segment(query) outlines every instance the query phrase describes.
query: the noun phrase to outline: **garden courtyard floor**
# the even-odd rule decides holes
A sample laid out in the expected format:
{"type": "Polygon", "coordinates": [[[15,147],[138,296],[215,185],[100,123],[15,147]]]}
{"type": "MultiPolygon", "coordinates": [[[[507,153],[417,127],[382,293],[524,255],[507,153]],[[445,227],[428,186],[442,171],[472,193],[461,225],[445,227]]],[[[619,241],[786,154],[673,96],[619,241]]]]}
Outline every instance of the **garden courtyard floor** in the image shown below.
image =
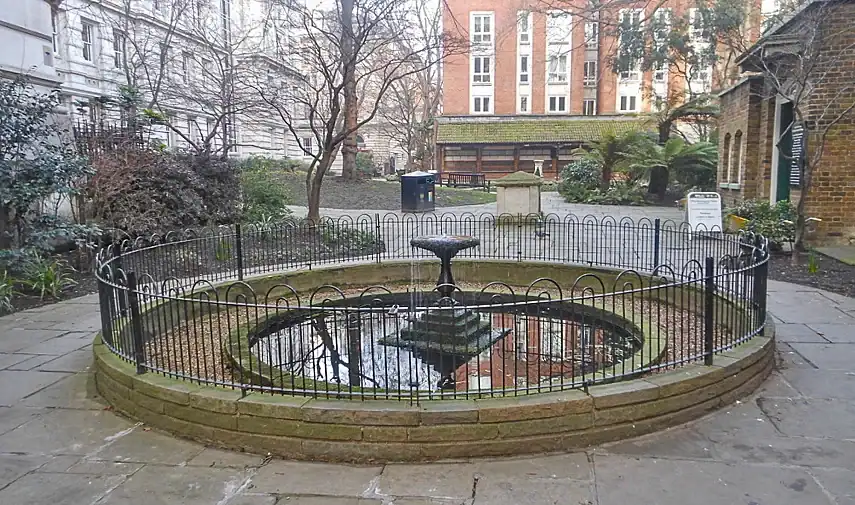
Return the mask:
{"type": "Polygon", "coordinates": [[[673,505],[697,504],[855,505],[855,327],[855,299],[784,283],[770,282],[769,307],[777,319],[779,367],[755,395],[692,423],[646,437],[574,453],[512,459],[468,461],[422,465],[391,465],[359,467],[291,462],[216,450],[159,433],[113,414],[93,392],[91,342],[100,322],[95,295],[0,317],[0,503],[14,505],[358,505],[516,505],[520,504],[619,505],[630,503],[673,505]]]}
{"type": "MultiPolygon", "coordinates": [[[[855,329],[855,300],[815,288],[769,281],[769,308],[776,320],[779,367],[754,395],[688,425],[640,438],[573,453],[521,458],[451,462],[425,465],[350,466],[291,462],[217,450],[159,433],[112,413],[93,391],[91,342],[100,325],[96,295],[91,295],[0,317],[0,505],[31,505],[515,505],[531,504],[592,505],[656,504],[855,505],[855,329]]],[[[545,193],[544,212],[682,219],[679,209],[655,208],[568,206],[555,194],[545,193]]],[[[448,210],[456,211],[495,212],[495,203],[448,210]]],[[[328,216],[355,211],[326,211],[328,216]]]]}

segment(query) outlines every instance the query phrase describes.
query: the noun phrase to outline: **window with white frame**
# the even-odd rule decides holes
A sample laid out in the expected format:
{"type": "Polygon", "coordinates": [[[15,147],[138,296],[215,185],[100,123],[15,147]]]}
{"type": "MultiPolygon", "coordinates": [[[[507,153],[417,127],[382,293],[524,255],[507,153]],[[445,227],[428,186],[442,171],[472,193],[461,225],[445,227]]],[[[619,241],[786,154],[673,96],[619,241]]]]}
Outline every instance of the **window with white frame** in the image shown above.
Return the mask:
{"type": "Polygon", "coordinates": [[[566,96],[550,96],[548,100],[549,113],[561,113],[566,112],[566,105],[567,103],[566,96]]]}
{"type": "Polygon", "coordinates": [[[113,31],[113,58],[114,68],[119,69],[123,68],[124,60],[124,36],[121,30],[114,28],[113,31]]]}
{"type": "Polygon", "coordinates": [[[192,64],[192,54],[185,52],[182,53],[181,68],[181,78],[184,83],[188,83],[190,80],[190,72],[192,64]]]}
{"type": "MultiPolygon", "coordinates": [[[[619,15],[620,23],[619,30],[621,42],[621,47],[629,44],[628,39],[636,37],[641,33],[642,27],[642,21],[643,9],[624,9],[619,11],[619,15]]],[[[638,81],[640,78],[640,74],[637,61],[630,61],[626,55],[621,55],[620,72],[620,79],[626,81],[638,81]]]]}
{"type": "Polygon", "coordinates": [[[656,82],[665,82],[666,78],[666,66],[664,62],[660,62],[655,65],[653,69],[653,80],[656,82]]]}
{"type": "Polygon", "coordinates": [[[191,143],[195,144],[199,142],[199,131],[198,126],[196,122],[196,118],[193,116],[187,116],[188,136],[191,143]]]}
{"type": "Polygon", "coordinates": [[[597,21],[587,21],[584,27],[585,43],[586,49],[597,49],[599,40],[599,25],[597,21]]]}
{"type": "Polygon", "coordinates": [[[619,112],[633,112],[637,111],[637,96],[633,95],[621,95],[619,101],[619,112]]]}
{"type": "Polygon", "coordinates": [[[528,102],[529,98],[528,96],[521,96],[520,99],[520,106],[519,108],[521,113],[529,112],[529,106],[528,102]]]}
{"type": "Polygon", "coordinates": [[[564,337],[564,325],[561,320],[553,319],[540,319],[540,349],[541,359],[546,360],[560,360],[566,357],[570,357],[571,351],[571,347],[566,345],[564,337]]]}
{"type": "Polygon", "coordinates": [[[213,70],[213,66],[211,60],[206,59],[202,59],[201,64],[202,75],[201,78],[203,84],[207,84],[211,78],[213,70]]]}
{"type": "Polygon", "coordinates": [[[491,101],[490,97],[474,97],[473,110],[476,113],[491,113],[491,101]]]}
{"type": "Polygon", "coordinates": [[[547,15],[546,32],[547,30],[547,40],[551,43],[565,43],[567,38],[570,34],[571,27],[569,14],[565,12],[552,12],[547,15]]]}
{"type": "Polygon", "coordinates": [[[529,12],[525,11],[520,11],[518,15],[518,40],[521,45],[525,45],[530,44],[531,38],[531,16],[529,12]]]}
{"type": "Polygon", "coordinates": [[[89,21],[84,20],[82,23],[82,29],[81,33],[82,39],[82,53],[84,61],[93,62],[94,57],[95,24],[89,21]]]}
{"type": "Polygon", "coordinates": [[[596,85],[597,77],[597,61],[595,60],[584,61],[583,72],[583,86],[588,87],[592,87],[596,85]]]}
{"type": "Polygon", "coordinates": [[[557,54],[550,56],[548,66],[548,83],[567,83],[567,54],[557,54]]]}
{"type": "Polygon", "coordinates": [[[703,40],[704,34],[704,25],[703,12],[697,8],[690,8],[689,11],[690,35],[690,40],[695,42],[703,40]]]}
{"type": "Polygon", "coordinates": [[[309,136],[301,138],[300,142],[300,146],[304,152],[303,153],[304,156],[312,156],[314,152],[313,145],[313,137],[309,136]]]}
{"type": "Polygon", "coordinates": [[[491,57],[487,56],[473,56],[473,76],[472,81],[473,83],[486,84],[491,82],[491,72],[490,68],[491,62],[491,57]]]}
{"type": "Polygon", "coordinates": [[[584,99],[582,105],[582,115],[597,115],[596,106],[596,99],[584,99]]]}
{"type": "Polygon", "coordinates": [[[492,14],[472,14],[472,29],[471,34],[473,43],[478,44],[488,44],[492,42],[492,14]]]}
{"type": "Polygon", "coordinates": [[[520,59],[519,82],[523,84],[529,84],[529,63],[530,57],[527,55],[521,55],[520,59]]]}

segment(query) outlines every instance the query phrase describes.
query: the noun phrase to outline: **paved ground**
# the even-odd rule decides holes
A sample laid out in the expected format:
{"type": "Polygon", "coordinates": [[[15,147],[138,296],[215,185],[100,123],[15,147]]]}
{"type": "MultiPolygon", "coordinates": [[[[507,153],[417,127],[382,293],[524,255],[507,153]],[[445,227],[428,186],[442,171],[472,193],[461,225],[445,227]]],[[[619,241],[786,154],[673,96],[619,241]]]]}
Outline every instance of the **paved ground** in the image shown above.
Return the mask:
{"type": "Polygon", "coordinates": [[[99,322],[95,297],[87,297],[0,318],[0,505],[381,505],[502,505],[509,504],[613,505],[638,504],[855,505],[855,300],[824,292],[773,282],[770,287],[770,308],[777,317],[781,366],[756,395],[694,423],[640,439],[577,453],[530,458],[436,464],[359,467],[296,463],[214,450],[152,431],[111,413],[92,392],[90,342],[99,322]]]}
{"type": "MultiPolygon", "coordinates": [[[[652,220],[656,218],[683,221],[683,211],[676,207],[644,207],[574,204],[566,203],[557,192],[543,192],[541,204],[542,210],[545,214],[553,213],[564,217],[567,213],[582,217],[589,215],[599,217],[611,216],[618,220],[623,217],[637,218],[641,216],[645,216],[652,220]]],[[[439,208],[435,211],[439,214],[461,214],[466,213],[479,214],[486,213],[495,214],[497,210],[497,204],[495,202],[486,204],[439,208]]],[[[320,215],[335,218],[342,216],[354,216],[361,212],[372,215],[378,213],[382,215],[391,214],[403,215],[402,212],[366,210],[362,211],[322,208],[320,215]]],[[[297,216],[301,217],[307,215],[307,208],[300,206],[287,206],[297,216]]]]}

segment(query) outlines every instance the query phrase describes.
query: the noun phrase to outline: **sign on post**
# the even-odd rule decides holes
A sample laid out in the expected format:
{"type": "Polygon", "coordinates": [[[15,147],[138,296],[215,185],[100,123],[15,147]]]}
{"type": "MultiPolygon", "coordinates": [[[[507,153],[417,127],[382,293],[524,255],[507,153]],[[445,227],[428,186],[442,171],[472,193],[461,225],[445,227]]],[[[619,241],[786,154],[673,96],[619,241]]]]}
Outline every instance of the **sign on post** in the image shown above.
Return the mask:
{"type": "Polygon", "coordinates": [[[689,224],[694,232],[710,232],[715,231],[720,233],[723,228],[722,217],[721,196],[715,192],[690,192],[687,196],[687,219],[689,224]]]}

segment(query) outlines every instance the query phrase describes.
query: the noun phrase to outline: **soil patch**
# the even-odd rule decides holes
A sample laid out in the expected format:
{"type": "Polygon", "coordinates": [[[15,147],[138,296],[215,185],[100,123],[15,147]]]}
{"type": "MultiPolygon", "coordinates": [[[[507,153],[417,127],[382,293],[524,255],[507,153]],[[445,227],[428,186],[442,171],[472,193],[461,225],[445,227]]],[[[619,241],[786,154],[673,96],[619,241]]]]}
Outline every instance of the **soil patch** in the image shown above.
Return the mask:
{"type": "Polygon", "coordinates": [[[791,257],[789,253],[773,253],[770,258],[769,269],[769,279],[793,283],[825,290],[845,296],[855,297],[855,267],[819,253],[813,253],[814,263],[817,271],[811,273],[811,253],[800,254],[799,262],[795,266],[791,262],[791,257]]]}

